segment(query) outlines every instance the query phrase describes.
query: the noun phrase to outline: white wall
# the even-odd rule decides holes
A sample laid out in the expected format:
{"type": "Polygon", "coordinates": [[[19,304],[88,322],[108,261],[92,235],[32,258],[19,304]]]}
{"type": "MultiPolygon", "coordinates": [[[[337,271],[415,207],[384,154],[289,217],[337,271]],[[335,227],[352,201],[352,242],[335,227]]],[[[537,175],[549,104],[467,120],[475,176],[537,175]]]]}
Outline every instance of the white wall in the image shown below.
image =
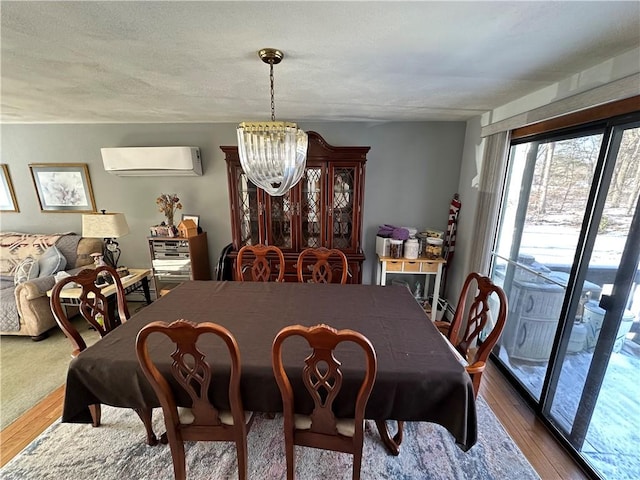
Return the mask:
{"type": "MultiPolygon", "coordinates": [[[[561,81],[543,88],[496,108],[482,116],[483,126],[492,123],[502,121],[528,111],[581,94],[595,90],[615,81],[630,77],[640,72],[640,47],[639,47],[600,63],[581,72],[570,76],[561,81]]],[[[640,84],[634,79],[634,88],[630,94],[626,93],[621,97],[640,94],[640,84]]],[[[616,100],[615,92],[610,100],[616,100]]],[[[599,100],[600,104],[607,100],[599,100]]]]}
{"type": "Polygon", "coordinates": [[[453,258],[449,266],[449,271],[446,285],[445,298],[455,305],[465,279],[469,271],[470,254],[478,195],[478,189],[472,186],[472,179],[478,175],[477,162],[482,157],[484,142],[480,135],[481,127],[480,117],[475,117],[467,122],[466,133],[464,141],[464,150],[458,189],[460,196],[461,206],[459,214],[456,244],[453,258]]]}
{"type": "MultiPolygon", "coordinates": [[[[150,266],[146,238],[149,234],[149,227],[163,221],[163,215],[156,210],[155,200],[160,193],[177,193],[184,207],[179,213],[200,214],[200,224],[208,235],[211,266],[213,270],[221,249],[231,241],[230,219],[226,167],[220,145],[236,145],[235,124],[8,125],[2,125],[1,162],[8,164],[19,206],[20,213],[1,213],[0,230],[38,233],[81,232],[81,215],[74,213],[41,213],[28,167],[28,163],[88,163],[97,209],[125,213],[132,233],[118,240],[123,251],[120,264],[130,267],[150,266]],[[201,147],[204,172],[203,177],[117,177],[104,172],[100,153],[100,147],[137,146],[167,146],[172,145],[192,145],[201,147]]],[[[446,227],[449,201],[458,188],[465,132],[465,122],[363,123],[301,123],[302,129],[318,131],[330,144],[338,146],[356,145],[371,146],[366,169],[363,231],[366,260],[363,275],[363,283],[373,283],[375,278],[375,236],[378,226],[387,223],[403,226],[429,227],[442,229],[446,227]]]]}

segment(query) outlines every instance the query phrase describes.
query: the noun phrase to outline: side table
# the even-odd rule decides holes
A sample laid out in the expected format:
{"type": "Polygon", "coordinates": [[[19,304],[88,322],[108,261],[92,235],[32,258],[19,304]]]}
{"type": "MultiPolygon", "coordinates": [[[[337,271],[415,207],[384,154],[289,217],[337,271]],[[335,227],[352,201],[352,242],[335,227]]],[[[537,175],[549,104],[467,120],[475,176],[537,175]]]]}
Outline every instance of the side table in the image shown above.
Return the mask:
{"type": "MultiPolygon", "coordinates": [[[[148,277],[151,273],[151,269],[129,269],[129,275],[120,278],[126,295],[141,288],[143,291],[147,305],[151,304],[151,300],[148,277]]],[[[82,288],[64,288],[60,294],[60,302],[65,308],[68,306],[74,306],[79,304],[79,298],[82,292],[82,288]]],[[[101,291],[109,301],[109,308],[113,307],[111,300],[116,291],[115,285],[109,285],[101,289],[101,291]]],[[[51,290],[49,290],[47,296],[51,296],[51,290]]]]}
{"type": "Polygon", "coordinates": [[[429,276],[435,276],[435,280],[433,288],[433,298],[431,306],[431,317],[434,322],[437,318],[437,310],[439,302],[439,294],[443,268],[447,261],[439,257],[434,259],[426,258],[409,259],[403,258],[398,259],[390,257],[378,256],[377,285],[386,285],[386,278],[387,274],[400,274],[421,275],[425,275],[425,285],[424,296],[427,297],[427,285],[429,282],[429,276]]]}

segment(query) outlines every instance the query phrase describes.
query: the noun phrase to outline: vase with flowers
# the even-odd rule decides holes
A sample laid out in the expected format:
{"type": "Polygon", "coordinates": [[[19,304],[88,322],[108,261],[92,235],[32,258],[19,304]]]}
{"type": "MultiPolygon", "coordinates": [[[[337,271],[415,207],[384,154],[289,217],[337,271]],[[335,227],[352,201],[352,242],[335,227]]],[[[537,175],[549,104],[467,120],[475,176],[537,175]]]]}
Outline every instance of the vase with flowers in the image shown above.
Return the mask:
{"type": "Polygon", "coordinates": [[[176,210],[182,209],[182,205],[177,195],[175,194],[162,194],[157,198],[156,203],[158,206],[158,210],[164,214],[166,218],[166,223],[169,227],[174,225],[174,214],[176,210]]]}

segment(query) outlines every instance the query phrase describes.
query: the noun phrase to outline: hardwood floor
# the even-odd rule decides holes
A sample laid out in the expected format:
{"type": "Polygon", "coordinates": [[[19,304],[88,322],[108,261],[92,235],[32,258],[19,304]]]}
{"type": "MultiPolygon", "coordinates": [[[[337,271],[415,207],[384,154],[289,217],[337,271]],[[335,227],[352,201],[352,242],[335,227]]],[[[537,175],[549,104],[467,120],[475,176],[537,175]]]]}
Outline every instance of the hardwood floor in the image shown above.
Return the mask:
{"type": "Polygon", "coordinates": [[[547,429],[545,425],[537,418],[531,408],[517,393],[494,364],[489,362],[482,378],[480,393],[502,424],[539,475],[543,479],[581,480],[589,478],[547,429]]]}
{"type": "Polygon", "coordinates": [[[49,426],[61,417],[64,395],[64,384],[46,397],[41,402],[30,409],[15,421],[0,432],[0,467],[3,466],[49,426]]]}
{"type": "MultiPolygon", "coordinates": [[[[589,478],[555,440],[525,402],[521,400],[512,387],[493,364],[489,363],[483,377],[481,393],[502,424],[543,480],[549,479],[580,480],[589,478]]],[[[13,423],[0,432],[0,466],[4,465],[50,425],[61,416],[64,393],[63,385],[13,423]]]]}

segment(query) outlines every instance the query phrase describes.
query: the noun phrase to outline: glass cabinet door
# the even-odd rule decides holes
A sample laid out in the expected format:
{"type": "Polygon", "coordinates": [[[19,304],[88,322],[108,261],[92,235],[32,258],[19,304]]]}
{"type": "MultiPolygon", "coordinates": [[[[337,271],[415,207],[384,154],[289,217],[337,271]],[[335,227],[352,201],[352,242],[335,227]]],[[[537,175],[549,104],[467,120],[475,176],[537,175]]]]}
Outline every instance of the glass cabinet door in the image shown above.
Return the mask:
{"type": "Polygon", "coordinates": [[[299,249],[322,247],[325,244],[324,239],[326,237],[324,217],[326,215],[325,210],[325,186],[326,180],[324,167],[319,166],[308,166],[300,183],[300,197],[299,201],[300,209],[300,221],[301,231],[299,235],[300,241],[299,249]]]}
{"type": "Polygon", "coordinates": [[[239,231],[236,235],[240,240],[239,248],[245,245],[254,245],[260,243],[260,236],[261,222],[260,224],[261,211],[260,192],[256,186],[248,180],[241,168],[235,169],[236,188],[238,197],[237,204],[238,211],[235,217],[237,224],[235,227],[239,231]]]}
{"type": "Polygon", "coordinates": [[[329,179],[331,183],[328,187],[329,198],[328,199],[328,247],[351,251],[356,251],[358,238],[354,238],[354,234],[358,229],[355,224],[357,217],[354,205],[358,204],[356,185],[356,166],[335,166],[330,169],[329,179]]]}
{"type": "Polygon", "coordinates": [[[268,213],[266,217],[267,239],[267,244],[279,247],[282,251],[293,250],[294,246],[294,241],[293,237],[294,233],[294,195],[295,187],[281,196],[271,196],[264,193],[265,200],[265,206],[268,213]]]}

